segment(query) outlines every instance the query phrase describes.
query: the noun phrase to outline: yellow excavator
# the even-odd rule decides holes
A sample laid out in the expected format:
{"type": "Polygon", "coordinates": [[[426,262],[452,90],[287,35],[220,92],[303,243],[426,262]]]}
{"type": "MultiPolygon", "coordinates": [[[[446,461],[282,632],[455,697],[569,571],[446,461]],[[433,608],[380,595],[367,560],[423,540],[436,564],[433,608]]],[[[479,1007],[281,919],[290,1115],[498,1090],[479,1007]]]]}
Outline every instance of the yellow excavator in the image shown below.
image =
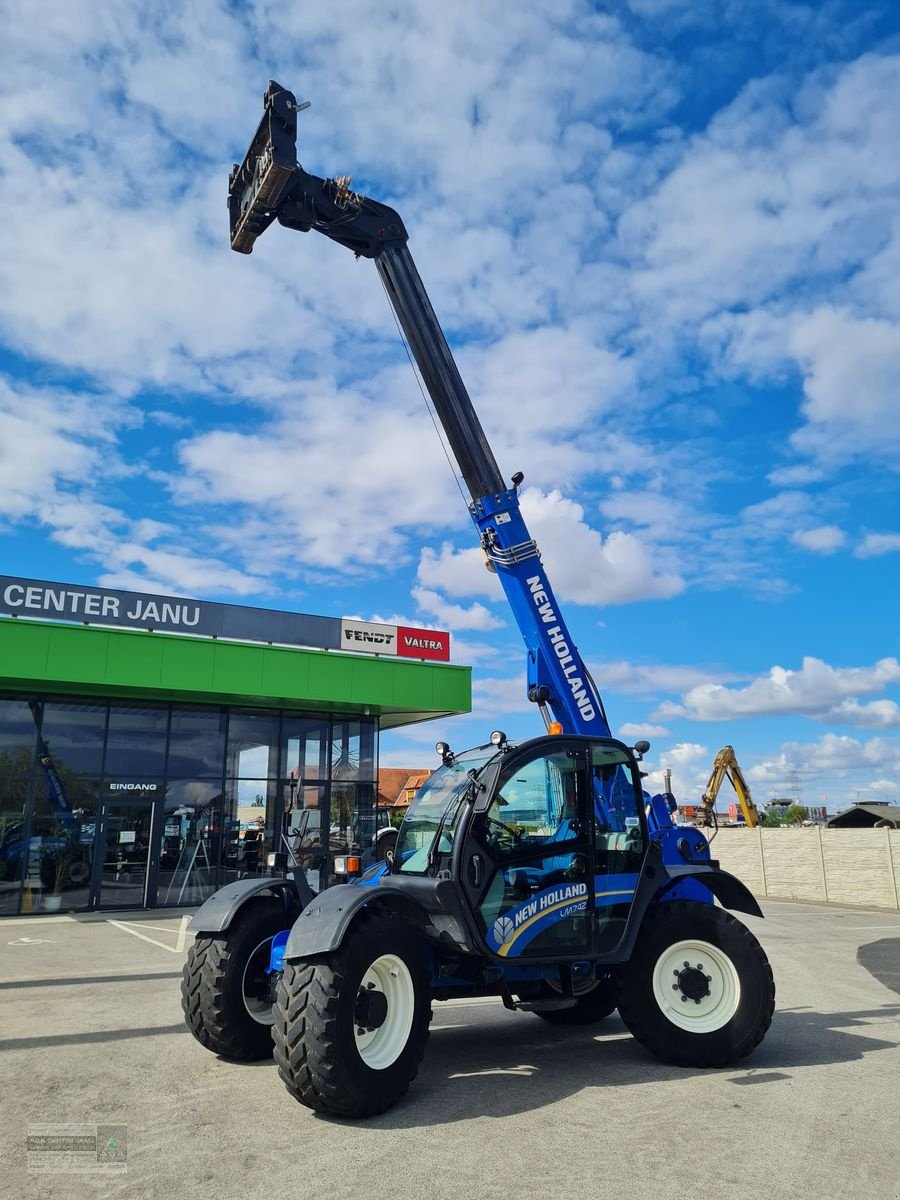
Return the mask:
{"type": "Polygon", "coordinates": [[[752,828],[760,825],[760,817],[751,796],[750,790],[738,764],[733,747],[729,745],[720,749],[716,755],[711,773],[696,816],[696,824],[702,827],[716,827],[715,805],[722,782],[727,777],[734,788],[746,826],[752,828]]]}

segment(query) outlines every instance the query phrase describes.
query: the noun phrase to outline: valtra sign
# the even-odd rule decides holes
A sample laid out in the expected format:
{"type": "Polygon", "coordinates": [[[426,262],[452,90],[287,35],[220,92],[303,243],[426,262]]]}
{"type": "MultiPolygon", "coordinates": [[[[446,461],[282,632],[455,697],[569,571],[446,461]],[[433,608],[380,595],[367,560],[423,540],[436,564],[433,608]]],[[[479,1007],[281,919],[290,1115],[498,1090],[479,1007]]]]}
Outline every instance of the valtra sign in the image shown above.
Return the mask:
{"type": "Polygon", "coordinates": [[[233,605],[0,575],[0,614],[46,620],[65,621],[271,644],[378,654],[448,663],[450,633],[305,614],[233,605]]]}
{"type": "Polygon", "coordinates": [[[450,634],[445,632],[343,619],[341,623],[341,648],[353,652],[361,651],[386,655],[448,662],[450,657],[450,634]]]}

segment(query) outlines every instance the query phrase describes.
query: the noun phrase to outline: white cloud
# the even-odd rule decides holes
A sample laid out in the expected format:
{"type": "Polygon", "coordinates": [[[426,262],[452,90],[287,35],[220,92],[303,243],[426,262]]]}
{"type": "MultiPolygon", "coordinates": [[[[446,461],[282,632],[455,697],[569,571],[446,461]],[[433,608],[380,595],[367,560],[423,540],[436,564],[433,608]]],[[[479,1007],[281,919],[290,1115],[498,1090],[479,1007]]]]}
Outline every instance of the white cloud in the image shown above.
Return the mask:
{"type": "Polygon", "coordinates": [[[617,727],[616,734],[620,739],[649,739],[665,737],[670,735],[670,731],[667,727],[650,723],[627,722],[617,727]]]}
{"type": "Polygon", "coordinates": [[[900,324],[872,317],[857,317],[847,311],[824,306],[795,324],[789,342],[790,351],[805,373],[803,412],[807,423],[791,439],[800,450],[813,454],[821,461],[841,462],[858,454],[895,455],[900,447],[900,425],[895,418],[900,402],[900,324]]]}
{"type": "Polygon", "coordinates": [[[896,780],[880,779],[872,780],[868,783],[868,790],[874,792],[892,795],[900,791],[900,787],[896,780]]]}
{"type": "Polygon", "coordinates": [[[856,801],[883,799],[891,789],[886,788],[884,774],[900,776],[900,740],[877,737],[862,741],[843,735],[828,733],[814,743],[786,742],[775,756],[762,759],[747,770],[747,775],[756,787],[757,796],[764,794],[785,796],[790,795],[790,779],[799,779],[801,787],[801,803],[815,805],[822,804],[833,810],[848,806],[856,801]]]}
{"type": "Polygon", "coordinates": [[[502,588],[495,574],[487,570],[484,556],[479,546],[457,550],[448,542],[443,542],[439,552],[428,546],[422,548],[416,577],[428,588],[439,588],[450,595],[461,597],[480,595],[496,600],[503,599],[502,588]]]}
{"type": "MultiPolygon", "coordinates": [[[[636,535],[615,530],[605,537],[585,522],[583,507],[555,490],[546,495],[535,488],[527,488],[521,495],[522,512],[530,531],[537,542],[549,581],[560,600],[596,606],[672,597],[684,589],[684,581],[674,572],[659,570],[651,552],[636,535]]],[[[458,552],[445,543],[439,554],[427,549],[423,551],[419,567],[419,580],[454,595],[497,594],[499,585],[483,578],[483,558],[480,551],[466,550],[458,552]]]]}
{"type": "Polygon", "coordinates": [[[742,677],[720,670],[705,670],[701,667],[679,664],[646,664],[620,660],[608,662],[598,662],[591,670],[603,690],[611,688],[624,693],[653,696],[663,693],[675,693],[710,684],[713,679],[720,683],[735,680],[742,677]]]}
{"type": "Polygon", "coordinates": [[[827,555],[833,553],[844,545],[847,539],[845,532],[835,525],[824,525],[809,529],[796,531],[791,536],[791,541],[802,548],[818,554],[827,555]]]}
{"type": "Polygon", "coordinates": [[[461,629],[483,631],[500,627],[503,623],[492,614],[481,604],[476,602],[466,608],[449,602],[436,592],[416,586],[411,594],[420,609],[434,618],[442,627],[454,632],[461,629]]]}
{"type": "Polygon", "coordinates": [[[42,389],[20,384],[13,385],[0,378],[0,514],[12,518],[20,518],[34,514],[39,507],[55,500],[70,486],[90,481],[98,471],[114,474],[119,468],[117,456],[109,451],[120,426],[137,420],[124,406],[104,396],[80,395],[64,390],[42,389]]]}
{"type": "Polygon", "coordinates": [[[689,690],[683,697],[680,705],[662,705],[658,711],[662,717],[680,715],[692,720],[721,721],[745,717],[794,714],[825,720],[878,727],[896,723],[897,707],[892,701],[863,706],[854,703],[857,696],[880,692],[890,685],[900,683],[900,664],[895,657],[880,660],[872,667],[835,668],[817,658],[804,656],[802,667],[798,672],[774,665],[767,675],[757,677],[745,686],[730,688],[718,683],[703,684],[689,690]]]}
{"type": "Polygon", "coordinates": [[[900,534],[892,533],[868,533],[854,552],[856,557],[865,558],[876,557],[893,552],[900,551],[900,534]]]}
{"type": "Polygon", "coordinates": [[[656,767],[645,761],[647,776],[643,781],[645,789],[651,793],[666,791],[666,772],[671,770],[671,789],[680,805],[698,804],[703,785],[708,775],[713,756],[706,746],[696,743],[679,743],[661,753],[656,767]]]}

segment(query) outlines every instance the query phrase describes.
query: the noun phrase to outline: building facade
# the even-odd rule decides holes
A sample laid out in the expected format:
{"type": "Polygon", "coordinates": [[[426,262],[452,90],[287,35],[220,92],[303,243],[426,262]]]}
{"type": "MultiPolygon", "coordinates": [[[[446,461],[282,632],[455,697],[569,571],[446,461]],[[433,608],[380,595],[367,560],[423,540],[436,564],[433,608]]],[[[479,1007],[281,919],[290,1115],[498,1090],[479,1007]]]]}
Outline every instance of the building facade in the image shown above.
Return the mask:
{"type": "Polygon", "coordinates": [[[293,854],[317,889],[333,879],[333,854],[356,845],[364,855],[374,843],[379,731],[470,710],[470,668],[388,657],[134,630],[0,617],[0,915],[195,905],[228,881],[265,870],[266,855],[274,849],[293,854]]]}

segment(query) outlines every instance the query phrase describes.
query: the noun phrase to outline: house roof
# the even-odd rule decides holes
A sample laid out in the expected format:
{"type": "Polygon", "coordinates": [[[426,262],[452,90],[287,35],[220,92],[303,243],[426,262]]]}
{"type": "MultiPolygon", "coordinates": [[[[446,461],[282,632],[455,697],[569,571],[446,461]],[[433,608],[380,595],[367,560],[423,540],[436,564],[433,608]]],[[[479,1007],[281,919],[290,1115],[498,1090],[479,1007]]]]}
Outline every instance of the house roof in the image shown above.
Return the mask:
{"type": "Polygon", "coordinates": [[[431,771],[422,769],[400,768],[380,768],[378,779],[378,795],[377,802],[383,806],[405,806],[407,801],[405,792],[410,788],[417,789],[425,779],[429,777],[431,771]]]}
{"type": "Polygon", "coordinates": [[[839,813],[827,822],[827,826],[831,828],[850,827],[873,827],[877,822],[885,821],[896,828],[900,828],[900,806],[887,804],[857,803],[839,813]]]}

